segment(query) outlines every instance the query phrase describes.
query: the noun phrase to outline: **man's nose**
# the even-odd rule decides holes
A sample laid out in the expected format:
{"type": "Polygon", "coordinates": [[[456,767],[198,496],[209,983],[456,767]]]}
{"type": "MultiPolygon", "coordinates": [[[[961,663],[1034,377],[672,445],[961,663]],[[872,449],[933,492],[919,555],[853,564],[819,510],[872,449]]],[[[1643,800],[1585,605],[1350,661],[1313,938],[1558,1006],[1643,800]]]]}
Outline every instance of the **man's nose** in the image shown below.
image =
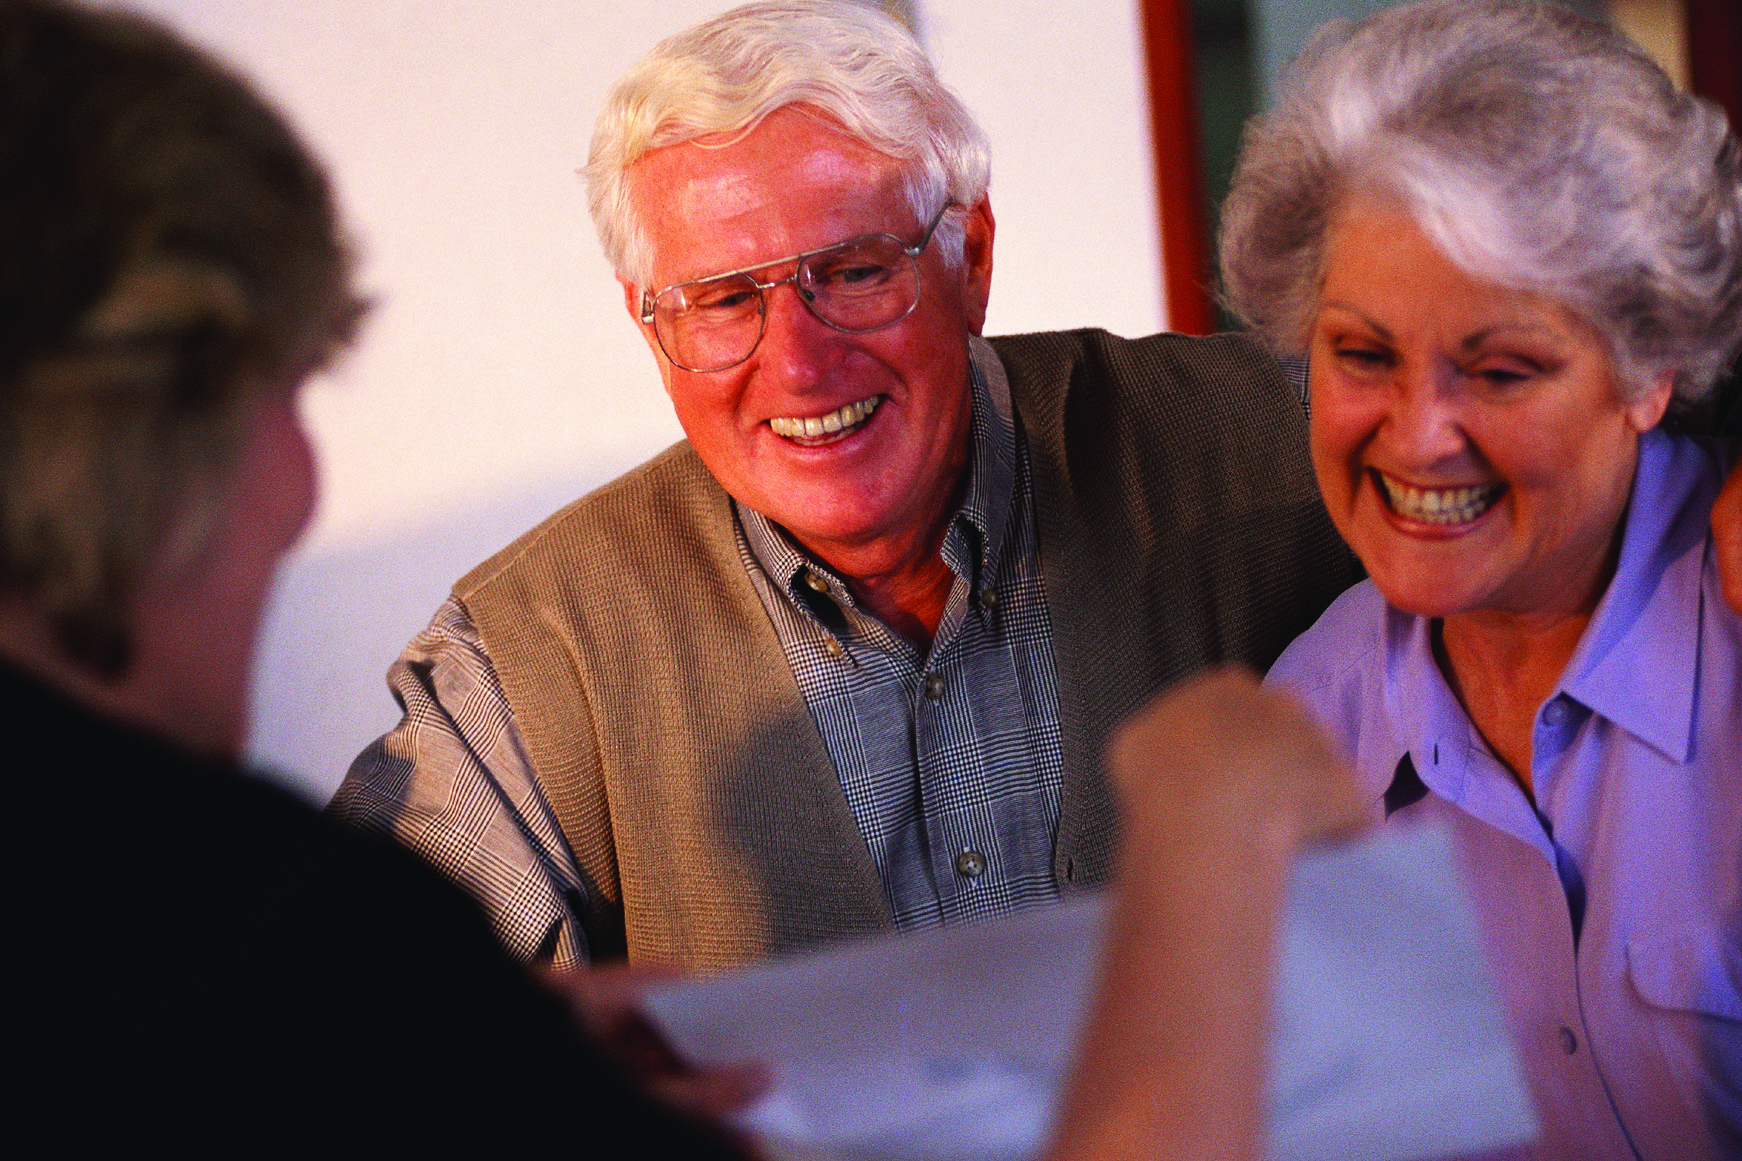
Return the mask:
{"type": "Polygon", "coordinates": [[[829,361],[838,347],[839,333],[812,314],[803,297],[805,293],[795,281],[786,280],[764,291],[765,315],[763,333],[757,352],[758,372],[765,377],[773,377],[788,389],[803,390],[815,386],[822,381],[829,361]]]}

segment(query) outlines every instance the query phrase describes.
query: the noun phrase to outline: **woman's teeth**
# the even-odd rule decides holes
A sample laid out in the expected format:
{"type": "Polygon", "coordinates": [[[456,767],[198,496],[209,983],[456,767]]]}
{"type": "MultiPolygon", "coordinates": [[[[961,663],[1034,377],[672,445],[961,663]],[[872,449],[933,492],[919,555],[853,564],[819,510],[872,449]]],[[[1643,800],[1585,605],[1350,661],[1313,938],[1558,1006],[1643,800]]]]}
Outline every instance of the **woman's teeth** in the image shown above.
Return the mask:
{"type": "Polygon", "coordinates": [[[1505,491],[1505,486],[1488,484],[1443,488],[1421,488],[1391,479],[1375,471],[1374,476],[1389,507],[1398,515],[1415,522],[1440,525],[1452,525],[1473,521],[1485,513],[1505,491]]]}

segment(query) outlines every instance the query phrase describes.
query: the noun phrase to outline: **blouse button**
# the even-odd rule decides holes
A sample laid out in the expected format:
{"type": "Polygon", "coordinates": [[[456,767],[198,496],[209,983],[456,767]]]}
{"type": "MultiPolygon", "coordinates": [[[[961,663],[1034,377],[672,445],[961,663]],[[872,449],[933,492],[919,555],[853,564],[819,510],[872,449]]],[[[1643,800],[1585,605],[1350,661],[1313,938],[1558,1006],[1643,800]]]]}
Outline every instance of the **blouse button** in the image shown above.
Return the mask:
{"type": "Polygon", "coordinates": [[[1563,1025],[1558,1030],[1558,1039],[1563,1053],[1570,1056],[1576,1053],[1578,1045],[1577,1037],[1571,1029],[1563,1025]]]}

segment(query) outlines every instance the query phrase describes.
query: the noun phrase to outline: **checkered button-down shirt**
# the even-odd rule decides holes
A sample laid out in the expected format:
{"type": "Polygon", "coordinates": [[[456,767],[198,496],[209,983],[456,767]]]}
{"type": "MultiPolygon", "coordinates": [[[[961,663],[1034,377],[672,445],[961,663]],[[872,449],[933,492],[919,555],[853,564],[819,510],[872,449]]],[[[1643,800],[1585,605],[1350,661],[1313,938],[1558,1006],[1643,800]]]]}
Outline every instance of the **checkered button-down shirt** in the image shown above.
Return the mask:
{"type": "Polygon", "coordinates": [[[974,366],[971,472],[964,503],[947,530],[941,555],[956,579],[927,654],[859,606],[842,580],[798,549],[773,523],[752,510],[738,507],[743,558],[881,876],[898,926],[913,929],[982,917],[1057,898],[1051,860],[1063,779],[1059,708],[1051,625],[1042,585],[1029,468],[1001,368],[974,366]]]}

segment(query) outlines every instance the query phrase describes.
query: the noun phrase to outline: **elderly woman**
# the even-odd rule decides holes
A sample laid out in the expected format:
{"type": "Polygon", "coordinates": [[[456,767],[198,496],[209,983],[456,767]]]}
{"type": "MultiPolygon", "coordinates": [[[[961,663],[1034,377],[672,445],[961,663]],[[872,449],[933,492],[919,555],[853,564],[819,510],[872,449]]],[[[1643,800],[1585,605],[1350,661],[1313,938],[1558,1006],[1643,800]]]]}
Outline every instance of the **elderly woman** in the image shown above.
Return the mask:
{"type": "Polygon", "coordinates": [[[1664,433],[1660,419],[1697,406],[1742,341],[1742,187],[1737,146],[1716,109],[1684,94],[1622,37],[1556,7],[1430,0],[1325,30],[1305,51],[1275,112],[1252,124],[1224,218],[1223,263],[1229,302],[1280,352],[1310,359],[1312,456],[1327,508],[1372,578],[1347,594],[1277,662],[1270,679],[1299,693],[1350,754],[1374,806],[1393,826],[1432,820],[1453,834],[1542,1123],[1538,1157],[1685,1159],[1742,1154],[1742,622],[1720,602],[1706,519],[1735,448],[1664,433]]]}

